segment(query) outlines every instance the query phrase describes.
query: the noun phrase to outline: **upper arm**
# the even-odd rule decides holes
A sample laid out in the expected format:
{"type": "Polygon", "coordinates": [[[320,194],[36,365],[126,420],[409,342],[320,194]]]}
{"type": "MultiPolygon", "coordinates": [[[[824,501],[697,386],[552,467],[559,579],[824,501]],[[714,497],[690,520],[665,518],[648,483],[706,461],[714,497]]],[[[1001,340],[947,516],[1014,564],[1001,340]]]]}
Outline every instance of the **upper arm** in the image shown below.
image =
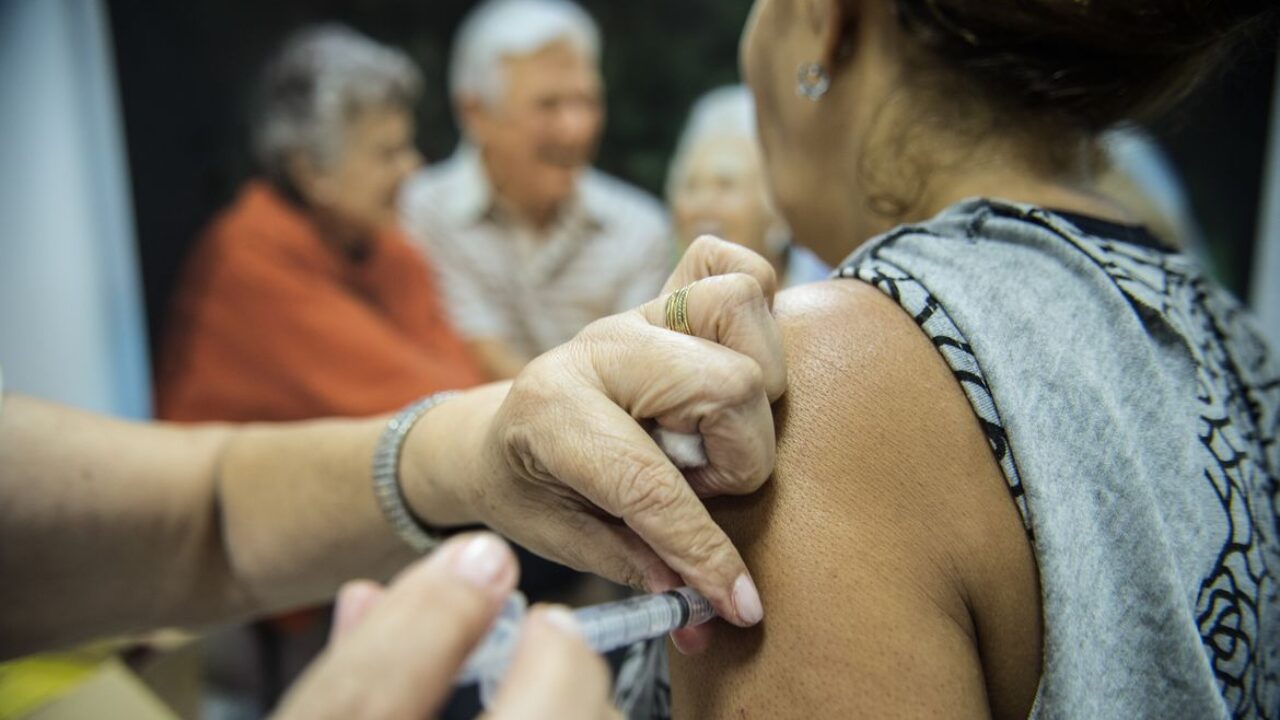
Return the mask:
{"type": "Polygon", "coordinates": [[[963,393],[929,340],[894,303],[869,285],[834,280],[780,295],[776,306],[786,345],[790,387],[780,407],[778,459],[774,479],[757,495],[712,501],[712,510],[741,550],[761,591],[767,615],[761,627],[747,631],[720,627],[707,653],[692,659],[672,654],[672,688],[678,717],[870,716],[909,715],[959,717],[1026,713],[1039,671],[1038,585],[1030,548],[1005,482],[963,393]]]}

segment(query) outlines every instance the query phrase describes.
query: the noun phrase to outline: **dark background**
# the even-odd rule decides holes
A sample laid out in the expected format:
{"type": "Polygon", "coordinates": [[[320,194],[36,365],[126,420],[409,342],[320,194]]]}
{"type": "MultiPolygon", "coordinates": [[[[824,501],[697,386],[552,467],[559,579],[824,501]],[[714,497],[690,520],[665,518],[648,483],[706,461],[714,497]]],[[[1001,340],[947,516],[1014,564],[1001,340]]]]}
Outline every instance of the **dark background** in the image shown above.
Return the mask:
{"type": "MultiPolygon", "coordinates": [[[[445,75],[450,36],[473,0],[190,0],[160,3],[149,0],[108,0],[119,73],[149,321],[154,343],[177,271],[185,253],[209,218],[228,201],[252,169],[247,148],[247,108],[257,71],[289,31],[324,19],[343,21],[378,40],[404,48],[423,69],[427,88],[419,116],[419,145],[429,159],[447,157],[458,137],[447,104],[445,75]]],[[[602,26],[609,118],[598,165],[659,194],[665,175],[667,159],[691,102],[707,89],[737,80],[737,41],[750,7],[750,0],[580,0],[602,26]]],[[[1275,57],[1275,44],[1246,49],[1224,74],[1183,109],[1153,127],[1182,173],[1220,278],[1240,295],[1246,292],[1257,221],[1275,57]]]]}

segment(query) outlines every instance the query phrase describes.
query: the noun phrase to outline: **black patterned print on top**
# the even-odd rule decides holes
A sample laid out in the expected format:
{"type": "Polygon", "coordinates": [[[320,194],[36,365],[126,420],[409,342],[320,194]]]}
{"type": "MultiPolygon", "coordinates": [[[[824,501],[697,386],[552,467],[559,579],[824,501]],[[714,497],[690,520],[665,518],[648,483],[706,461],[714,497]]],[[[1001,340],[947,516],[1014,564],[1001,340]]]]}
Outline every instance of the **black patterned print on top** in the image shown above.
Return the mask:
{"type": "Polygon", "coordinates": [[[1272,598],[1267,606],[1275,607],[1278,589],[1275,574],[1280,558],[1265,549],[1277,547],[1274,538],[1280,529],[1277,501],[1280,496],[1280,448],[1276,447],[1280,415],[1280,378],[1264,375],[1268,351],[1248,323],[1245,310],[1222,293],[1209,291],[1208,282],[1178,257],[1128,244],[1081,236],[1051,213],[1033,211],[1029,218],[1054,231],[1097,263],[1141,311],[1156,313],[1184,338],[1196,364],[1201,428],[1199,439],[1204,458],[1204,477],[1218,497],[1230,531],[1212,571],[1202,580],[1196,603],[1196,618],[1206,654],[1234,718],[1275,718],[1279,717],[1280,628],[1264,626],[1258,611],[1260,597],[1272,598]]]}
{"type": "MultiPolygon", "coordinates": [[[[1280,421],[1280,378],[1262,375],[1267,365],[1267,349],[1245,325],[1246,312],[1221,292],[1211,292],[1207,282],[1184,257],[1155,248],[1087,236],[1052,212],[1034,210],[1019,216],[1049,229],[1097,263],[1141,314],[1157,316],[1183,337],[1196,363],[1202,430],[1199,440],[1204,456],[1204,476],[1220,500],[1230,532],[1215,565],[1200,584],[1196,606],[1197,621],[1205,652],[1233,718],[1280,718],[1280,642],[1280,628],[1264,628],[1258,610],[1260,597],[1271,598],[1273,608],[1278,591],[1274,568],[1280,567],[1280,558],[1265,549],[1277,545],[1269,539],[1280,533],[1277,431],[1280,421]]],[[[930,234],[926,229],[906,227],[887,236],[857,262],[841,267],[838,274],[871,283],[896,300],[931,338],[961,384],[983,426],[1025,521],[1029,526],[1029,512],[1020,477],[992,395],[973,351],[939,302],[918,281],[880,256],[880,251],[902,236],[930,234]]],[[[994,206],[991,212],[1011,212],[994,206]]]]}

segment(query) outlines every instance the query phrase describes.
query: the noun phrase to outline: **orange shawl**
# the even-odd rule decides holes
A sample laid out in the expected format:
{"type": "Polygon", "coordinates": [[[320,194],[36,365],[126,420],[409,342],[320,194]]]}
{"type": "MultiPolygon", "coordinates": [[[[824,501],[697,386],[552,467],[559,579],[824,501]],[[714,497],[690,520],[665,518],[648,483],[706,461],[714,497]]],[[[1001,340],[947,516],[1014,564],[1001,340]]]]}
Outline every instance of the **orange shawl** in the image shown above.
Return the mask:
{"type": "Polygon", "coordinates": [[[351,261],[324,243],[309,218],[265,183],[251,182],[228,210],[214,220],[189,261],[177,291],[161,353],[156,398],[159,418],[182,421],[286,421],[328,416],[362,416],[392,411],[425,394],[482,383],[483,375],[446,318],[430,267],[396,230],[379,233],[362,262],[351,261]]]}

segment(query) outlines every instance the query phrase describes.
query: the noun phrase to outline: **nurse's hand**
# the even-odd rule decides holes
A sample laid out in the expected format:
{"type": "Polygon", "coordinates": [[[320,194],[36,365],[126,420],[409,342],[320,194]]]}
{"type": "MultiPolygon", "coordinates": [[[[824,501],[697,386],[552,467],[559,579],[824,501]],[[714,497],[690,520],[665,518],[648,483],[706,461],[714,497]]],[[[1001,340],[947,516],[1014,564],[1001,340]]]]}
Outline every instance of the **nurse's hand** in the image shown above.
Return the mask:
{"type": "MultiPolygon", "coordinates": [[[[464,502],[480,521],[535,552],[579,570],[590,571],[621,583],[656,591],[687,583],[707,596],[723,619],[744,627],[759,622],[764,611],[745,562],[721,528],[717,526],[699,498],[754,493],[771,474],[775,459],[775,436],[770,404],[785,391],[786,378],[780,334],[769,310],[777,284],[771,265],[752,252],[722,241],[704,238],[693,245],[666,287],[667,293],[690,284],[687,308],[693,337],[665,328],[665,295],[641,308],[592,323],[572,341],[534,360],[518,377],[487,424],[483,464],[472,469],[464,502]],[[701,434],[708,465],[683,472],[672,463],[647,432],[655,425],[675,432],[701,434]]],[[[484,402],[470,393],[444,405],[484,402]]],[[[696,650],[698,634],[686,634],[683,647],[696,650]]],[[[453,437],[472,436],[477,428],[460,427],[453,437]]],[[[441,423],[449,415],[428,416],[423,421],[441,423]]]]}
{"type": "MultiPolygon", "coordinates": [[[[339,718],[418,719],[432,716],[450,694],[453,679],[471,650],[477,645],[514,587],[519,572],[514,557],[503,541],[484,532],[458,537],[444,544],[436,553],[406,569],[388,589],[366,581],[347,584],[339,595],[331,644],[286,696],[276,716],[282,720],[339,718]]],[[[558,608],[534,608],[525,621],[516,655],[487,718],[498,720],[544,718],[592,720],[621,717],[609,702],[610,680],[605,662],[585,645],[568,612],[558,608]]]]}

